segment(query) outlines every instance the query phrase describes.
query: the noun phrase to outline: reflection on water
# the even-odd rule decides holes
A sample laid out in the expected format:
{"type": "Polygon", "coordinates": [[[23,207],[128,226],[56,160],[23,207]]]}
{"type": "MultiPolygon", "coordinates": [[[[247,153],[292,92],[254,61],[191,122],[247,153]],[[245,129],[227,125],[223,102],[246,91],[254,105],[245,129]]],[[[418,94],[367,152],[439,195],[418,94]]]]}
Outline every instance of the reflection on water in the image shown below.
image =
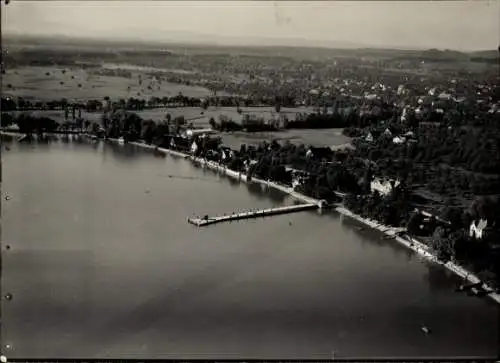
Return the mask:
{"type": "Polygon", "coordinates": [[[434,264],[428,264],[428,267],[426,277],[429,283],[429,287],[433,292],[437,292],[451,290],[457,287],[460,278],[454,274],[450,271],[434,264]]]}
{"type": "Polygon", "coordinates": [[[335,213],[306,212],[197,228],[185,222],[189,215],[218,215],[238,210],[255,209],[293,203],[292,198],[259,185],[239,183],[175,157],[155,158],[153,154],[135,148],[84,141],[26,145],[9,142],[10,151],[3,152],[3,192],[13,197],[2,203],[2,242],[13,246],[2,254],[2,288],[14,295],[11,301],[2,301],[2,340],[11,344],[9,357],[205,358],[209,359],[280,358],[330,358],[333,349],[337,358],[361,357],[492,356],[497,353],[498,333],[498,306],[455,292],[455,279],[440,267],[426,263],[391,240],[385,240],[379,232],[355,229],[357,223],[335,213]],[[433,332],[426,336],[421,330],[423,323],[433,332]]]}

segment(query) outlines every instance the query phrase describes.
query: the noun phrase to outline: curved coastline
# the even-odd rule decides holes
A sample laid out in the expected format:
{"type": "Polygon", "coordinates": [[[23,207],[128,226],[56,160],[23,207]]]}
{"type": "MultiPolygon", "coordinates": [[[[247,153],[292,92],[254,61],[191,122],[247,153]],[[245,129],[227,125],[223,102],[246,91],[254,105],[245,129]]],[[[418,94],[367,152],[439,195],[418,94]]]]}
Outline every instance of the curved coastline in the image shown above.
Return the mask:
{"type": "MultiPolygon", "coordinates": [[[[397,228],[381,224],[375,220],[368,219],[354,213],[342,206],[338,205],[332,209],[342,215],[351,218],[385,234],[419,255],[431,262],[441,265],[467,281],[473,284],[481,282],[479,278],[471,272],[451,261],[444,263],[438,260],[436,256],[430,250],[428,246],[413,238],[406,238],[399,235],[406,228],[397,228]]],[[[215,162],[192,156],[185,153],[169,149],[159,147],[141,142],[129,142],[128,144],[152,150],[156,150],[171,155],[194,161],[231,178],[248,183],[255,183],[267,186],[283,192],[305,203],[312,203],[321,206],[323,201],[310,197],[296,191],[292,188],[281,185],[274,182],[252,177],[251,181],[247,180],[247,176],[243,173],[232,170],[215,162]]],[[[491,287],[483,283],[482,288],[488,292],[488,296],[496,302],[500,304],[500,293],[496,293],[491,287]]],[[[1,135],[19,136],[19,133],[13,133],[1,131],[1,135]]],[[[104,141],[92,135],[84,133],[80,134],[96,140],[104,141]]],[[[119,139],[109,138],[105,140],[115,143],[120,143],[119,139]]]]}
{"type": "MultiPolygon", "coordinates": [[[[436,256],[430,252],[430,249],[424,244],[414,239],[409,239],[399,236],[398,233],[406,229],[392,227],[381,224],[377,221],[368,219],[356,214],[341,206],[337,206],[333,209],[338,213],[358,221],[372,228],[385,234],[429,261],[441,265],[471,283],[477,283],[481,281],[476,275],[451,261],[444,263],[438,260],[436,256]]],[[[229,177],[235,179],[248,183],[246,175],[227,168],[215,162],[210,161],[206,162],[204,159],[190,156],[188,154],[139,142],[131,142],[130,144],[140,147],[157,150],[165,153],[190,159],[197,162],[205,165],[211,169],[220,172],[229,177]]],[[[290,187],[286,187],[273,182],[264,180],[257,178],[252,178],[250,182],[266,185],[273,188],[281,191],[303,202],[321,205],[321,201],[297,192],[290,187]]],[[[500,304],[500,294],[493,292],[494,290],[486,284],[482,284],[483,289],[489,292],[488,296],[496,302],[500,304]]],[[[107,139],[113,142],[118,142],[118,139],[107,139]]]]}

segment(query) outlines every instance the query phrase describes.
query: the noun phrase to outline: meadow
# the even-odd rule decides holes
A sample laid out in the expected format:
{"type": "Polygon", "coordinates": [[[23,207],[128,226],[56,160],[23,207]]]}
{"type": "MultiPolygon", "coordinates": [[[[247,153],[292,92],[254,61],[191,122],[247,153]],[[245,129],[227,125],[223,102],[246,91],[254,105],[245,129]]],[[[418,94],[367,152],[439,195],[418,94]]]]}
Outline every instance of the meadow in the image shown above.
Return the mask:
{"type": "Polygon", "coordinates": [[[155,84],[149,89],[151,79],[146,75],[147,70],[131,69],[132,78],[116,76],[100,75],[96,74],[95,69],[51,67],[33,67],[9,68],[3,76],[3,97],[22,97],[27,99],[46,100],[56,100],[64,98],[71,100],[78,100],[101,99],[108,97],[115,99],[127,99],[131,97],[139,98],[162,97],[166,96],[172,97],[181,93],[186,96],[203,98],[210,94],[209,90],[202,87],[164,82],[155,84]],[[144,78],[141,85],[138,80],[139,75],[144,78]]]}

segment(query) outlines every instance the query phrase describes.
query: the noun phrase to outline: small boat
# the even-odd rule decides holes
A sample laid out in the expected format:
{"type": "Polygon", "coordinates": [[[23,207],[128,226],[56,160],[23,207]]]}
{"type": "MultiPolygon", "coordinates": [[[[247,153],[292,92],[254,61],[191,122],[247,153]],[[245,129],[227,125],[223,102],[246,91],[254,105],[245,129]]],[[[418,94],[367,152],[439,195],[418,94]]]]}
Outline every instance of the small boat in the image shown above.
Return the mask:
{"type": "Polygon", "coordinates": [[[420,329],[426,334],[429,334],[430,333],[430,329],[428,327],[424,326],[420,329]]]}
{"type": "Polygon", "coordinates": [[[123,137],[120,137],[118,140],[118,144],[123,145],[125,144],[125,141],[123,137]]]}

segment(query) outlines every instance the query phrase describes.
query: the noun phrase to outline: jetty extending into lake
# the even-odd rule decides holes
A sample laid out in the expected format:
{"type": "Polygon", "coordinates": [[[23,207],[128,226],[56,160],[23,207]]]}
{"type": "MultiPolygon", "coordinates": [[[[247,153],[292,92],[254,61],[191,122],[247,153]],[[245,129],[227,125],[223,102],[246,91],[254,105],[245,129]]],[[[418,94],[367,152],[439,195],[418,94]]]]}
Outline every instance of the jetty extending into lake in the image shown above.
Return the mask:
{"type": "MultiPolygon", "coordinates": [[[[438,259],[428,246],[414,238],[407,236],[403,237],[399,234],[404,231],[404,228],[396,229],[382,224],[376,221],[364,218],[341,206],[337,206],[334,210],[343,215],[356,220],[370,227],[380,231],[390,238],[412,250],[427,260],[433,262],[446,268],[470,283],[482,283],[482,287],[489,297],[500,304],[500,292],[496,291],[483,282],[471,272],[451,261],[443,262],[438,259]]],[[[155,149],[159,151],[186,159],[191,158],[216,171],[220,172],[229,177],[245,182],[249,182],[245,174],[231,170],[226,167],[214,162],[191,157],[188,154],[147,144],[140,142],[135,142],[134,145],[142,148],[155,149]]],[[[306,196],[293,190],[293,188],[288,188],[272,182],[263,180],[256,178],[252,178],[250,182],[266,185],[280,190],[308,204],[314,203],[317,209],[322,207],[322,201],[306,196]]],[[[117,142],[117,139],[107,139],[112,142],[117,142]]],[[[218,223],[219,221],[208,223],[209,224],[218,223]]]]}
{"type": "Polygon", "coordinates": [[[317,204],[310,203],[308,204],[303,204],[279,207],[271,208],[260,210],[254,211],[250,211],[239,213],[235,213],[228,215],[212,217],[206,216],[202,218],[198,217],[194,218],[188,218],[188,222],[199,227],[206,226],[213,224],[244,219],[248,219],[283,214],[298,212],[308,210],[313,210],[319,208],[317,204]]]}

